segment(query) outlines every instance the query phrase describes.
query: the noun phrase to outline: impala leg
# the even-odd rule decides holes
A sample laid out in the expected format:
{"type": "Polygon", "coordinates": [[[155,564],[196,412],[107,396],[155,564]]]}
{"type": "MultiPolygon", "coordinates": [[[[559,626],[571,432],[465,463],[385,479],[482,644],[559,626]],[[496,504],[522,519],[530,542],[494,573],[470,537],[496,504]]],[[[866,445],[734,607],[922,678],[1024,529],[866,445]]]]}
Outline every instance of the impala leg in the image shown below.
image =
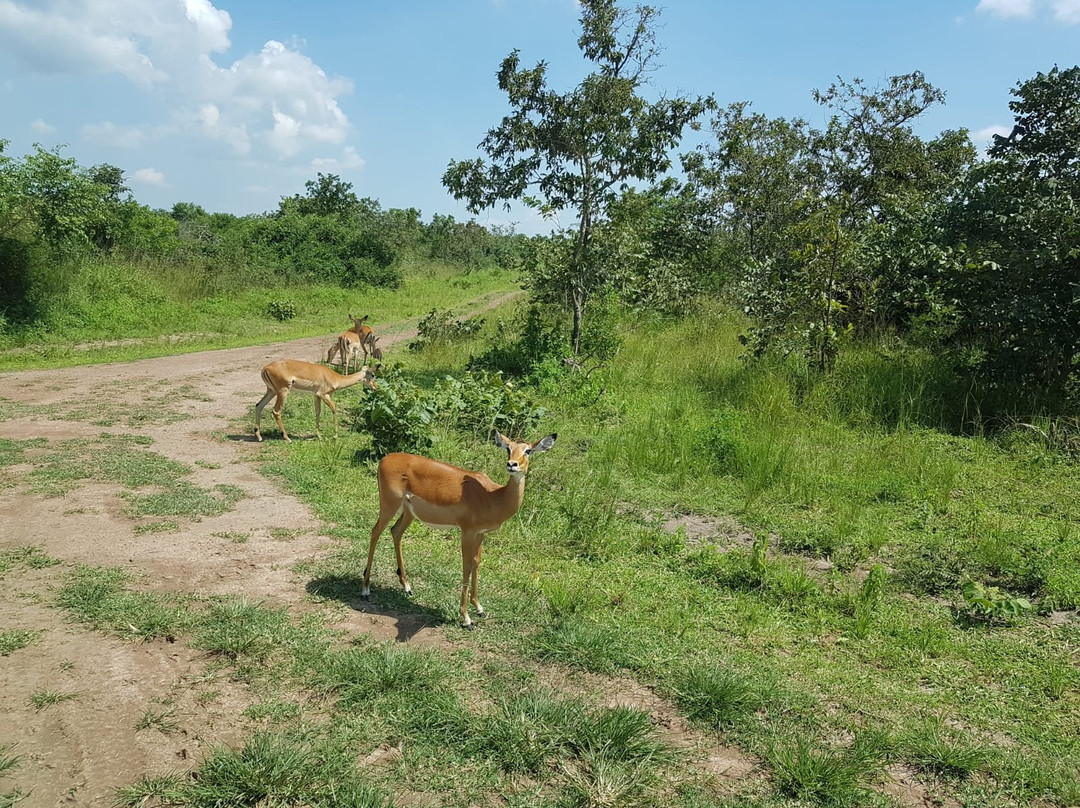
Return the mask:
{"type": "Polygon", "coordinates": [[[334,431],[335,437],[337,437],[338,431],[338,417],[336,413],[336,409],[328,394],[324,395],[317,395],[317,403],[320,397],[322,401],[329,408],[333,415],[334,423],[334,431]]]}
{"type": "Polygon", "coordinates": [[[360,598],[367,600],[370,596],[370,578],[376,546],[379,538],[391,520],[398,512],[400,505],[392,509],[388,507],[381,507],[379,516],[376,523],[372,529],[367,562],[364,572],[362,593],[360,598]]]}
{"type": "Polygon", "coordinates": [[[321,438],[320,424],[321,412],[321,406],[322,400],[318,393],[316,393],[314,402],[315,420],[315,427],[316,437],[321,438]]]}
{"type": "Polygon", "coordinates": [[[274,406],[272,413],[281,430],[283,437],[286,442],[291,442],[284,427],[281,416],[282,412],[288,392],[287,390],[278,394],[274,406]]]}
{"type": "Polygon", "coordinates": [[[260,424],[263,409],[276,394],[276,393],[271,387],[261,400],[256,404],[255,413],[255,433],[257,440],[261,442],[262,438],[260,424]]]}
{"type": "Polygon", "coordinates": [[[478,546],[481,539],[477,534],[462,532],[462,540],[461,544],[463,573],[460,613],[462,617],[462,627],[468,630],[473,630],[473,624],[468,612],[470,584],[474,579],[478,556],[478,546]]]}
{"type": "Polygon", "coordinates": [[[405,531],[415,518],[412,513],[405,509],[402,513],[400,517],[397,521],[391,528],[391,533],[394,543],[397,565],[397,573],[406,595],[412,595],[412,589],[406,577],[405,567],[402,550],[402,538],[405,531]]]}
{"type": "Polygon", "coordinates": [[[476,545],[471,582],[471,602],[477,613],[478,617],[485,617],[484,610],[478,599],[478,572],[481,561],[483,534],[478,536],[476,545]]]}

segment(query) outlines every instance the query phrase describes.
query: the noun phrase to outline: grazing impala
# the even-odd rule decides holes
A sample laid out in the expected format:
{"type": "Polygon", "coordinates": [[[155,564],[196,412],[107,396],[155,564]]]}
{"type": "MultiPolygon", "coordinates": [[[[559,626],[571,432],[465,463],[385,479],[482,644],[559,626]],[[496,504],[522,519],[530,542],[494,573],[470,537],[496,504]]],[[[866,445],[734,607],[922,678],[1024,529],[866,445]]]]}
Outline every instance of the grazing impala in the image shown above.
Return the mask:
{"type": "Polygon", "coordinates": [[[401,547],[403,533],[415,518],[434,528],[460,528],[463,571],[460,613],[463,627],[471,630],[473,626],[468,610],[471,581],[471,601],[479,617],[485,615],[478,598],[478,573],[484,536],[495,530],[517,513],[522,503],[525,479],[531,456],[548,450],[554,445],[557,435],[552,434],[533,444],[511,441],[496,431],[494,443],[508,452],[507,468],[511,479],[501,487],[483,473],[469,471],[438,461],[411,454],[395,453],[386,455],[378,466],[379,516],[372,531],[363,583],[362,598],[370,597],[370,577],[377,541],[393,517],[401,515],[391,528],[398,568],[397,573],[407,595],[412,593],[407,580],[401,547]]]}
{"type": "Polygon", "coordinates": [[[342,333],[328,351],[327,358],[327,364],[331,363],[335,354],[338,354],[339,360],[344,367],[345,372],[348,373],[350,360],[359,349],[363,348],[364,360],[366,365],[368,352],[366,346],[375,342],[373,328],[364,324],[370,315],[365,315],[360,318],[354,318],[350,313],[348,317],[353,323],[353,327],[342,333]]]}
{"type": "Polygon", "coordinates": [[[272,412],[280,428],[285,441],[290,441],[282,422],[281,413],[289,392],[294,389],[313,392],[315,396],[316,435],[321,437],[320,430],[321,403],[325,403],[333,413],[336,435],[338,427],[337,413],[329,395],[335,391],[361,383],[376,391],[375,375],[378,365],[373,370],[364,365],[358,373],[344,376],[321,364],[285,359],[272,362],[262,369],[261,376],[267,387],[267,393],[256,405],[255,434],[258,441],[262,441],[260,426],[262,411],[271,398],[277,397],[272,412]]]}

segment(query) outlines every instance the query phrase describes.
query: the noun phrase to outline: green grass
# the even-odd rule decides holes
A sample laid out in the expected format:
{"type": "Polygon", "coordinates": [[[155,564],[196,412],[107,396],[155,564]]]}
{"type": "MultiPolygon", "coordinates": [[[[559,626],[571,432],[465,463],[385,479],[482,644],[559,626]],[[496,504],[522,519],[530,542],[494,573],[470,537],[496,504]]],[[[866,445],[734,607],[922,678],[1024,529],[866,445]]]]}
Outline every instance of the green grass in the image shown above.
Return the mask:
{"type": "Polygon", "coordinates": [[[17,650],[27,647],[39,636],[40,632],[36,631],[20,630],[5,630],[0,632],[0,656],[8,656],[17,650]]]}
{"type": "MultiPolygon", "coordinates": [[[[213,349],[237,347],[338,333],[348,326],[347,313],[366,313],[374,325],[402,320],[416,322],[434,307],[464,309],[469,301],[517,289],[514,275],[495,269],[463,274],[459,268],[430,262],[406,268],[402,289],[345,289],[327,286],[247,289],[207,298],[192,297],[166,283],[160,288],[133,297],[131,290],[155,283],[153,273],[113,266],[85,266],[77,276],[86,280],[87,294],[79,294],[74,287],[59,305],[50,328],[0,338],[0,371],[68,366],[123,361],[213,349]],[[266,315],[271,300],[290,300],[298,314],[284,323],[266,315]]],[[[159,417],[150,406],[140,416],[152,419],[159,417]]],[[[119,412],[107,417],[123,417],[119,412]]]]}
{"type": "MultiPolygon", "coordinates": [[[[87,480],[115,483],[126,489],[120,495],[129,502],[126,512],[131,518],[154,517],[179,517],[196,518],[219,515],[228,511],[246,495],[236,486],[220,485],[208,490],[184,480],[194,469],[147,449],[154,441],[145,436],[103,433],[95,438],[80,438],[61,441],[54,448],[31,459],[32,468],[26,477],[30,491],[51,496],[62,496],[77,487],[80,482],[87,480]],[[148,487],[159,489],[153,492],[145,492],[148,487]]],[[[179,525],[175,518],[141,523],[135,527],[136,534],[176,529],[179,525]]]]}
{"type": "MultiPolygon", "coordinates": [[[[345,430],[337,441],[268,442],[259,449],[264,469],[311,505],[334,547],[296,568],[317,607],[302,615],[250,601],[161,594],[115,570],[80,568],[63,577],[56,599],[71,617],[99,630],[130,638],[170,636],[204,651],[212,673],[248,687],[250,734],[237,746],[216,748],[191,775],[145,777],[118,792],[120,802],[201,805],[384,804],[395,791],[434,805],[599,806],[669,805],[783,808],[891,804],[879,789],[886,766],[908,767],[935,798],[962,805],[1075,805],[1080,798],[1080,697],[1073,650],[1080,641],[1077,615],[1047,615],[1080,603],[1079,478],[1072,460],[1019,434],[992,432],[956,414],[956,398],[931,356],[891,356],[887,362],[865,347],[842,357],[836,378],[816,378],[786,364],[748,365],[739,360],[738,321],[719,313],[628,334],[620,356],[585,386],[571,377],[546,381],[538,394],[548,413],[535,437],[558,430],[558,445],[532,463],[522,511],[486,541],[479,592],[488,616],[471,635],[455,628],[461,560],[456,538],[414,524],[403,539],[413,598],[401,594],[388,536],[379,546],[372,578],[372,606],[410,625],[441,626],[448,648],[374,642],[354,625],[342,633],[335,621],[356,602],[378,500],[367,435],[345,430]],[[759,763],[747,781],[728,783],[704,776],[664,742],[648,711],[605,706],[630,678],[666,698],[710,745],[735,745],[759,763]],[[1033,600],[1037,610],[1008,624],[965,621],[960,586],[969,578],[1033,600]],[[668,534],[661,525],[674,514],[713,520],[720,535],[668,534]],[[401,748],[400,761],[371,769],[357,764],[379,748],[401,748]]],[[[437,423],[432,455],[505,481],[505,455],[487,442],[437,423]]],[[[507,307],[473,341],[402,356],[403,374],[427,389],[481,350],[507,307]]]]}
{"type": "MultiPolygon", "coordinates": [[[[13,752],[14,745],[0,746],[0,779],[10,776],[21,766],[22,756],[13,752]]],[[[0,808],[12,808],[29,794],[17,788],[10,791],[0,791],[0,808]]]]}
{"type": "Polygon", "coordinates": [[[78,693],[63,692],[47,689],[43,689],[34,692],[29,699],[29,703],[38,711],[43,710],[66,701],[74,700],[78,698],[78,693]]]}
{"type": "Polygon", "coordinates": [[[159,707],[148,707],[141,718],[135,723],[135,732],[152,729],[168,734],[179,730],[179,723],[173,718],[177,707],[170,705],[159,707]]]}
{"type": "Polygon", "coordinates": [[[0,575],[24,567],[28,569],[43,569],[61,564],[61,561],[48,555],[42,548],[28,545],[8,549],[0,550],[0,575]]]}
{"type": "MultiPolygon", "coordinates": [[[[1031,774],[1080,767],[1080,711],[1069,647],[1080,639],[1080,620],[1048,621],[1034,613],[1009,625],[973,625],[961,616],[960,584],[970,578],[1031,599],[1042,612],[1080,605],[1079,477],[1070,459],[1015,433],[993,433],[956,415],[957,397],[932,358],[914,354],[878,359],[870,347],[846,355],[835,378],[815,378],[783,364],[748,366],[739,360],[738,321],[722,315],[707,316],[627,335],[621,356],[601,373],[603,393],[583,401],[572,381],[547,386],[541,401],[550,413],[536,434],[559,431],[559,444],[533,464],[521,513],[487,540],[479,594],[489,616],[469,641],[487,652],[606,674],[631,675],[671,697],[689,718],[767,761],[776,800],[803,798],[817,804],[853,804],[864,799],[887,755],[934,778],[946,777],[945,790],[966,805],[1013,799],[1069,805],[1075,793],[1063,778],[1031,774]],[[760,543],[743,547],[662,534],[656,514],[690,513],[738,520],[760,543]],[[897,728],[876,753],[850,768],[851,745],[821,739],[857,737],[864,727],[897,728]],[[965,727],[962,737],[926,735],[922,728],[942,719],[965,727]],[[961,774],[964,768],[981,773],[976,789],[961,774]]],[[[365,435],[343,435],[331,456],[314,445],[263,448],[267,470],[312,504],[335,538],[353,543],[303,568],[315,581],[339,581],[346,601],[360,572],[377,502],[372,465],[347,462],[365,447],[365,435]]],[[[416,594],[410,603],[399,597],[389,540],[379,547],[372,578],[376,602],[452,622],[460,567],[455,543],[415,525],[405,536],[405,557],[416,594]]],[[[483,442],[440,430],[431,454],[504,480],[501,454],[483,442]]],[[[408,356],[404,371],[426,386],[481,349],[483,334],[476,341],[408,356]]]]}

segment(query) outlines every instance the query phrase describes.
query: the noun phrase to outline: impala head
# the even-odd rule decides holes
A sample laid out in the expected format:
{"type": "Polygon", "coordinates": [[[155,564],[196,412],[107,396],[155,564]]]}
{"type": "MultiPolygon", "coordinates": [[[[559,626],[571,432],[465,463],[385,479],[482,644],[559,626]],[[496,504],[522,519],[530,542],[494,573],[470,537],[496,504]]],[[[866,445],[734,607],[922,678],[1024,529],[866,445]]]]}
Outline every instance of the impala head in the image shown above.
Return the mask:
{"type": "Polygon", "coordinates": [[[362,324],[368,319],[369,315],[365,315],[360,318],[355,318],[349,313],[348,318],[353,324],[355,329],[359,329],[362,324]]]}
{"type": "Polygon", "coordinates": [[[558,433],[553,433],[532,444],[515,442],[508,439],[496,430],[494,441],[496,445],[507,450],[508,454],[507,471],[513,476],[524,476],[527,472],[531,456],[549,450],[554,444],[558,433]]]}
{"type": "Polygon", "coordinates": [[[377,372],[381,369],[381,364],[373,367],[363,366],[359,372],[364,374],[364,378],[362,380],[362,384],[375,392],[378,388],[375,378],[377,372]]]}

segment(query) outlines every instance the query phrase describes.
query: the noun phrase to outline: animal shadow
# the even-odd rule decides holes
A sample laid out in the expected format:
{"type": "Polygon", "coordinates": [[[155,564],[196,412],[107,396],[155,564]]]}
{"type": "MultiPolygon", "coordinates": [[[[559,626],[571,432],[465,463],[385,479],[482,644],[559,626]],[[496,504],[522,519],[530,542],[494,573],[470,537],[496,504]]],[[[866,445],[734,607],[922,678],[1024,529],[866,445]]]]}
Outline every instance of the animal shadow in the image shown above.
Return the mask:
{"type": "Polygon", "coordinates": [[[389,618],[395,622],[397,631],[396,642],[407,642],[422,629],[444,625],[447,621],[441,612],[418,604],[397,588],[384,588],[371,585],[371,600],[362,600],[363,581],[361,576],[342,576],[332,575],[310,580],[306,586],[306,591],[315,596],[336,600],[357,611],[389,618]]]}

